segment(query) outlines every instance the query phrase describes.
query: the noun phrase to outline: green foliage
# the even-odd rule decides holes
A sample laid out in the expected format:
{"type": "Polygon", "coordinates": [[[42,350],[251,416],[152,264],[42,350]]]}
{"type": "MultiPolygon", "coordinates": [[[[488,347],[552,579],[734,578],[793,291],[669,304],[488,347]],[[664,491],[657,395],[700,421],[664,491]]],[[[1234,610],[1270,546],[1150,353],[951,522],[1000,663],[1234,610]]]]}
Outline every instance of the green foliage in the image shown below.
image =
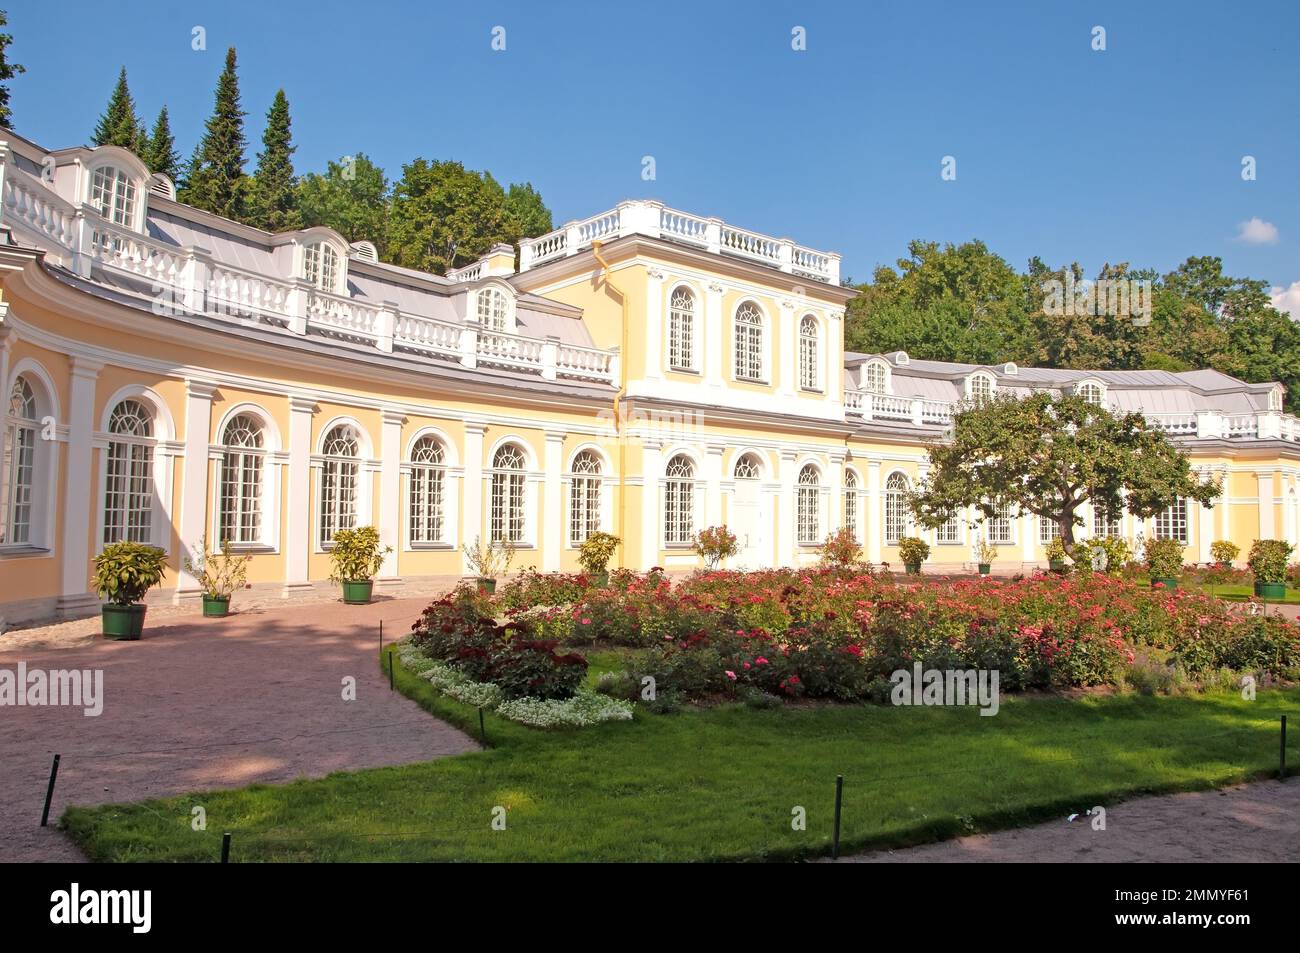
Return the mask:
{"type": "Polygon", "coordinates": [[[977,543],[976,547],[979,564],[990,564],[997,559],[999,552],[998,547],[984,539],[980,539],[977,543]]]}
{"type": "MultiPolygon", "coordinates": [[[[13,127],[13,115],[10,105],[10,92],[6,83],[17,75],[25,72],[25,67],[19,64],[8,62],[8,48],[12,42],[12,35],[4,32],[0,32],[0,126],[13,127]]],[[[7,25],[7,15],[5,11],[0,10],[0,27],[7,25]]]]}
{"type": "Polygon", "coordinates": [[[606,571],[609,561],[622,541],[618,536],[600,531],[590,533],[580,546],[578,560],[584,571],[593,575],[597,575],[606,571]]]}
{"type": "Polygon", "coordinates": [[[717,568],[724,560],[733,557],[739,550],[737,537],[724,526],[704,528],[697,533],[692,545],[693,549],[705,562],[708,567],[717,568]]]}
{"type": "Polygon", "coordinates": [[[263,151],[258,154],[258,163],[253,179],[248,223],[271,232],[291,230],[300,226],[300,218],[297,211],[297,196],[292,157],[297,148],[292,145],[291,122],[288,102],[284,90],[279,89],[267,114],[267,123],[263,138],[263,151]]]}
{"type": "Polygon", "coordinates": [[[180,174],[180,157],[175,148],[175,141],[170,126],[168,109],[165,105],[160,111],[145,144],[142,158],[152,173],[166,174],[174,182],[180,174]]]}
{"type": "Polygon", "coordinates": [[[386,258],[389,185],[384,173],[364,153],[329,162],[325,174],[310,173],[301,178],[297,187],[297,204],[303,227],[323,225],[334,229],[350,242],[368,240],[374,243],[382,258],[386,258]]]}
{"type": "Polygon", "coordinates": [[[247,568],[252,559],[252,555],[232,553],[229,540],[223,540],[219,552],[209,553],[206,546],[206,537],[200,539],[196,552],[197,559],[193,559],[187,554],[184,558],[185,569],[200,585],[205,596],[212,598],[228,598],[237,589],[243,588],[246,582],[247,568]]]}
{"type": "Polygon", "coordinates": [[[1163,539],[1151,537],[1144,540],[1143,557],[1152,579],[1176,579],[1181,575],[1183,564],[1184,544],[1178,540],[1170,538],[1163,539]]]}
{"type": "Polygon", "coordinates": [[[1210,549],[1211,554],[1215,562],[1225,564],[1230,564],[1234,562],[1240,553],[1240,547],[1228,540],[1216,540],[1212,542],[1210,549]]]}
{"type": "Polygon", "coordinates": [[[494,579],[499,575],[508,572],[516,554],[515,544],[509,539],[483,542],[480,537],[476,536],[473,544],[464,544],[462,548],[471,567],[480,578],[494,579]]]}
{"type": "Polygon", "coordinates": [[[900,557],[906,566],[915,566],[925,561],[930,556],[930,547],[925,541],[918,537],[908,536],[899,540],[900,557]]]}
{"type": "Polygon", "coordinates": [[[1294,547],[1283,540],[1268,539],[1270,540],[1255,540],[1248,556],[1247,563],[1256,580],[1262,583],[1285,583],[1287,579],[1289,559],[1294,547]]]}
{"type": "Polygon", "coordinates": [[[504,189],[488,174],[465,169],[461,163],[453,161],[430,161],[420,158],[404,166],[402,177],[394,186],[389,219],[388,249],[393,261],[400,265],[439,274],[476,260],[507,233],[504,189]]]}
{"type": "Polygon", "coordinates": [[[861,564],[862,548],[851,528],[844,527],[829,534],[820,548],[821,562],[824,566],[840,569],[855,567],[861,564]]]}
{"type": "Polygon", "coordinates": [[[378,531],[374,526],[363,526],[352,529],[340,530],[334,534],[331,544],[330,557],[332,568],[330,579],[337,582],[354,582],[372,579],[380,570],[385,555],[392,551],[391,547],[382,547],[378,531]]]}
{"type": "Polygon", "coordinates": [[[515,244],[522,238],[533,238],[551,231],[553,227],[552,213],[545,205],[539,192],[529,183],[510,185],[505,197],[505,210],[506,232],[504,239],[515,244]]]}
{"type": "Polygon", "coordinates": [[[1056,560],[1057,561],[1065,560],[1068,554],[1065,549],[1062,539],[1058,536],[1051,539],[1045,548],[1046,555],[1050,561],[1056,560]]]}
{"type": "Polygon", "coordinates": [[[110,145],[123,147],[139,155],[144,151],[146,132],[137,114],[135,102],[129,90],[126,68],[122,67],[104,113],[100,118],[92,135],[93,145],[110,145]]]}
{"type": "Polygon", "coordinates": [[[94,559],[94,575],[96,591],[111,603],[120,606],[132,605],[140,602],[148,590],[160,582],[166,570],[165,555],[162,549],[140,543],[121,541],[106,546],[94,559]]]}
{"type": "Polygon", "coordinates": [[[1082,568],[1091,571],[1096,554],[1100,552],[1105,556],[1104,572],[1110,575],[1119,575],[1133,558],[1132,548],[1126,540],[1120,537],[1094,537],[1081,542],[1085,552],[1075,564],[1082,568]]]}
{"type": "Polygon", "coordinates": [[[244,173],[246,141],[243,126],[245,114],[241,108],[235,47],[227,50],[224,69],[217,82],[213,114],[206,122],[205,132],[196,148],[186,172],[184,188],[179,195],[181,200],[196,207],[240,221],[249,199],[250,186],[244,173]]]}

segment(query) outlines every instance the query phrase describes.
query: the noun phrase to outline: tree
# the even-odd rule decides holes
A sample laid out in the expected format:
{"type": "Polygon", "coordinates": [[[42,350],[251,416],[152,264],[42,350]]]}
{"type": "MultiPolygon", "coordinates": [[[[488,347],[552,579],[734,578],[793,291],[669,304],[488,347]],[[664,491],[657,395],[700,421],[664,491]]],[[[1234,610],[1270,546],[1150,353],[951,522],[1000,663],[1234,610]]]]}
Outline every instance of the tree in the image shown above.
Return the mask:
{"type": "Polygon", "coordinates": [[[126,148],[140,155],[144,150],[146,132],[138,117],[134,100],[129,90],[126,68],[122,67],[104,113],[100,118],[92,135],[92,141],[96,146],[111,145],[126,148]]]}
{"type": "Polygon", "coordinates": [[[217,83],[213,115],[206,121],[205,132],[196,149],[186,173],[185,189],[181,199],[191,205],[229,218],[240,219],[249,192],[244,173],[246,141],[243,130],[244,113],[240,105],[235,47],[227,50],[224,69],[217,83]]]}
{"type": "Polygon", "coordinates": [[[428,161],[421,158],[404,166],[402,178],[394,186],[388,233],[388,251],[392,260],[406,267],[442,274],[448,270],[474,261],[507,235],[504,191],[493,177],[465,169],[461,163],[452,161],[428,161]]]}
{"type": "Polygon", "coordinates": [[[272,232],[288,230],[299,227],[300,220],[297,210],[296,182],[292,162],[293,151],[289,106],[284,90],[279,89],[267,115],[267,124],[263,137],[263,151],[258,154],[258,163],[253,178],[250,224],[272,232]]]}
{"type": "Polygon", "coordinates": [[[151,172],[164,174],[175,181],[180,171],[180,155],[175,149],[175,140],[170,128],[168,110],[165,105],[160,111],[145,144],[143,159],[151,172]]]}
{"type": "Polygon", "coordinates": [[[386,239],[389,185],[384,172],[363,154],[329,162],[325,174],[309,173],[300,180],[297,190],[297,203],[303,226],[323,225],[334,229],[350,242],[369,240],[375,244],[382,258],[386,257],[386,239]]]}
{"type": "MultiPolygon", "coordinates": [[[[7,49],[12,42],[12,34],[0,32],[0,125],[12,128],[13,116],[10,106],[10,92],[8,88],[8,81],[25,72],[25,67],[17,63],[9,63],[7,57],[7,49]]],[[[7,12],[0,9],[0,28],[7,25],[7,12]]]]}
{"type": "Polygon", "coordinates": [[[918,523],[934,529],[967,507],[974,507],[991,519],[1004,507],[1048,519],[1058,526],[1066,553],[1075,558],[1075,527],[1084,524],[1078,510],[1087,502],[1115,519],[1125,510],[1141,518],[1152,517],[1172,505],[1180,497],[1208,505],[1220,494],[1219,486],[1200,482],[1190,471],[1188,460],[1160,431],[1152,429],[1140,413],[1117,415],[1078,396],[1057,397],[1042,391],[1020,398],[1005,394],[965,407],[954,416],[952,439],[929,448],[930,475],[910,500],[918,523]]]}
{"type": "Polygon", "coordinates": [[[510,184],[505,199],[505,212],[507,232],[506,240],[516,244],[521,238],[532,238],[545,234],[553,229],[553,220],[551,211],[545,205],[539,192],[535,190],[531,183],[510,184]]]}

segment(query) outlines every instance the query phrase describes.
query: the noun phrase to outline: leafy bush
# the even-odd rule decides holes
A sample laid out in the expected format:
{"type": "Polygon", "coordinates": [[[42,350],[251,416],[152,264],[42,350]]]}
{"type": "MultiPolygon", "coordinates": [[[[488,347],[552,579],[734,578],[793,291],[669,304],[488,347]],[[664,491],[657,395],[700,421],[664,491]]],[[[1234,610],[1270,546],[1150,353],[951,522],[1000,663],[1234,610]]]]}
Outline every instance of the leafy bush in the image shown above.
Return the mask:
{"type": "Polygon", "coordinates": [[[139,603],[144,597],[148,590],[160,582],[166,570],[164,550],[139,543],[124,541],[107,545],[95,558],[94,563],[96,591],[114,605],[127,606],[139,603]]]}
{"type": "Polygon", "coordinates": [[[530,566],[498,588],[496,592],[496,604],[506,611],[542,606],[547,607],[569,605],[581,599],[592,586],[592,580],[584,574],[544,573],[530,566]]]}
{"type": "Polygon", "coordinates": [[[820,549],[822,565],[838,569],[845,569],[857,566],[861,563],[862,548],[852,529],[845,527],[828,534],[820,549]]]}
{"type": "Polygon", "coordinates": [[[1049,561],[1062,561],[1066,559],[1068,554],[1065,549],[1064,542],[1062,538],[1058,536],[1052,538],[1046,546],[1046,554],[1049,561]]]}
{"type": "Polygon", "coordinates": [[[709,568],[715,569],[726,559],[733,557],[739,550],[736,536],[728,531],[725,526],[709,527],[698,532],[693,543],[693,549],[705,562],[709,568]]]}
{"type": "Polygon", "coordinates": [[[573,696],[583,681],[588,663],[582,655],[574,653],[561,654],[556,652],[557,643],[550,641],[513,638],[498,646],[491,660],[490,680],[499,686],[507,698],[565,699],[573,696]]]}
{"type": "Polygon", "coordinates": [[[247,554],[237,555],[231,551],[229,540],[223,540],[219,553],[207,553],[206,538],[201,538],[196,549],[196,560],[187,555],[184,560],[186,571],[198,582],[205,596],[211,599],[228,599],[235,590],[243,588],[246,582],[247,567],[253,556],[247,554]]]}
{"type": "Polygon", "coordinates": [[[594,575],[599,575],[605,572],[609,561],[622,541],[619,537],[608,533],[597,531],[588,535],[579,548],[579,563],[585,572],[594,575]]]}
{"type": "Polygon", "coordinates": [[[1086,571],[1093,571],[1094,565],[1100,564],[1100,570],[1112,576],[1119,576],[1134,556],[1128,541],[1121,537],[1094,537],[1083,541],[1079,545],[1083,547],[1084,551],[1076,562],[1077,566],[1086,571]],[[1098,553],[1103,556],[1105,560],[1098,560],[1098,553]]]}
{"type": "Polygon", "coordinates": [[[1262,583],[1285,583],[1287,579],[1288,562],[1294,547],[1284,540],[1255,540],[1248,556],[1247,563],[1256,580],[1262,583]]]}
{"type": "Polygon", "coordinates": [[[1240,553],[1240,547],[1228,540],[1216,540],[1211,543],[1210,551],[1215,562],[1226,565],[1234,562],[1240,553]]]}
{"type": "Polygon", "coordinates": [[[930,547],[926,542],[918,537],[905,537],[899,540],[900,557],[906,566],[920,565],[930,556],[930,547]]]}
{"type": "Polygon", "coordinates": [[[999,552],[997,546],[981,538],[977,543],[976,550],[979,564],[990,564],[996,560],[999,552]]]}
{"type": "Polygon", "coordinates": [[[1152,579],[1178,578],[1182,572],[1184,544],[1176,539],[1167,538],[1163,539],[1152,537],[1145,540],[1144,544],[1143,557],[1152,579]]]}
{"type": "Polygon", "coordinates": [[[517,722],[539,728],[574,727],[585,727],[608,721],[632,720],[632,706],[629,702],[617,700],[595,692],[581,691],[567,699],[540,699],[528,697],[506,701],[497,708],[497,713],[517,722]]]}
{"type": "Polygon", "coordinates": [[[462,549],[471,568],[480,578],[493,579],[500,575],[507,573],[515,557],[517,550],[513,541],[505,540],[482,542],[481,537],[476,536],[473,544],[463,544],[462,549]]]}
{"type": "Polygon", "coordinates": [[[391,547],[382,547],[378,531],[372,526],[363,526],[352,529],[339,530],[334,535],[331,543],[330,558],[333,567],[330,579],[337,582],[353,582],[371,580],[380,570],[385,555],[392,551],[391,547]]]}

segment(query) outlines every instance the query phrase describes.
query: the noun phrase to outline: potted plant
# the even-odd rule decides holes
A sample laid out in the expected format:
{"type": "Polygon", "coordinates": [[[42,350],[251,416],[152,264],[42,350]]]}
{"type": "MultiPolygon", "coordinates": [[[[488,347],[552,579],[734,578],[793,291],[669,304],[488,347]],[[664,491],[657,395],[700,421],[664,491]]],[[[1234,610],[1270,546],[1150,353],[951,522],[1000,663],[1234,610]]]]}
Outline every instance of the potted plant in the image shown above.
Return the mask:
{"type": "Polygon", "coordinates": [[[1050,571],[1059,574],[1065,573],[1067,568],[1066,564],[1067,554],[1062,540],[1059,536],[1051,539],[1047,545],[1046,554],[1048,558],[1050,571]]]}
{"type": "Polygon", "coordinates": [[[693,549],[705,562],[709,569],[717,569],[723,560],[733,557],[739,550],[737,537],[728,531],[727,526],[723,526],[705,528],[698,532],[693,543],[693,549]]]}
{"type": "Polygon", "coordinates": [[[462,547],[467,560],[477,577],[477,585],[481,593],[490,594],[495,592],[497,576],[507,573],[517,552],[513,542],[509,540],[488,541],[485,545],[477,535],[472,546],[467,544],[462,547]]]}
{"type": "Polygon", "coordinates": [[[378,531],[372,525],[352,529],[340,530],[334,534],[330,556],[333,570],[329,579],[341,583],[343,602],[353,605],[370,603],[373,591],[373,578],[381,568],[385,555],[393,550],[389,547],[382,547],[378,531]]]}
{"type": "Polygon", "coordinates": [[[978,560],[978,571],[980,575],[989,575],[991,572],[991,563],[998,557],[998,547],[985,540],[978,540],[976,548],[978,560]]]}
{"type": "Polygon", "coordinates": [[[147,591],[161,581],[166,569],[163,549],[139,543],[124,541],[107,545],[94,560],[96,591],[109,601],[102,608],[102,633],[107,638],[123,640],[137,640],[141,638],[146,610],[142,600],[147,591]]]}
{"type": "Polygon", "coordinates": [[[1288,561],[1294,547],[1284,540],[1254,540],[1247,561],[1248,566],[1255,577],[1254,592],[1259,598],[1280,600],[1285,597],[1288,568],[1288,561]]]}
{"type": "Polygon", "coordinates": [[[1220,569],[1229,569],[1240,553],[1240,548],[1229,540],[1217,540],[1211,543],[1210,551],[1214,561],[1220,569]]]}
{"type": "Polygon", "coordinates": [[[608,582],[607,566],[610,559],[621,542],[620,538],[612,534],[597,531],[590,534],[580,545],[578,560],[584,572],[593,578],[598,586],[603,588],[608,582]]]}
{"type": "Polygon", "coordinates": [[[1143,553],[1150,577],[1152,586],[1161,585],[1168,589],[1176,589],[1178,585],[1178,578],[1182,572],[1184,544],[1175,539],[1158,539],[1153,537],[1144,540],[1143,553]]]}
{"type": "Polygon", "coordinates": [[[899,540],[899,548],[900,556],[905,565],[906,575],[919,575],[921,565],[928,557],[930,553],[930,547],[925,541],[917,537],[908,536],[899,540]]]}
{"type": "Polygon", "coordinates": [[[196,551],[197,561],[186,555],[184,561],[186,570],[202,588],[202,614],[207,617],[223,617],[228,615],[231,593],[245,585],[248,563],[252,560],[252,555],[239,555],[231,552],[229,540],[223,541],[219,553],[208,553],[205,537],[200,539],[196,551]]]}

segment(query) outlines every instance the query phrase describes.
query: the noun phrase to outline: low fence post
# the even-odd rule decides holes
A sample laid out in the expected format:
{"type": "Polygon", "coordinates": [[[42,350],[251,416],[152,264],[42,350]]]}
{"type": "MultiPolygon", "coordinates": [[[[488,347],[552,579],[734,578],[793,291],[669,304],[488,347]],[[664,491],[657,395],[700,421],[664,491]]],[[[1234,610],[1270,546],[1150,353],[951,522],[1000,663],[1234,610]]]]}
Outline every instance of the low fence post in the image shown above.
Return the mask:
{"type": "Polygon", "coordinates": [[[40,826],[44,827],[47,826],[49,813],[61,758],[60,754],[56,753],[53,758],[52,766],[48,782],[41,819],[40,826]]]}
{"type": "Polygon", "coordinates": [[[832,848],[832,859],[838,859],[841,824],[843,780],[843,775],[837,775],[836,780],[834,812],[834,822],[832,848]]]}

